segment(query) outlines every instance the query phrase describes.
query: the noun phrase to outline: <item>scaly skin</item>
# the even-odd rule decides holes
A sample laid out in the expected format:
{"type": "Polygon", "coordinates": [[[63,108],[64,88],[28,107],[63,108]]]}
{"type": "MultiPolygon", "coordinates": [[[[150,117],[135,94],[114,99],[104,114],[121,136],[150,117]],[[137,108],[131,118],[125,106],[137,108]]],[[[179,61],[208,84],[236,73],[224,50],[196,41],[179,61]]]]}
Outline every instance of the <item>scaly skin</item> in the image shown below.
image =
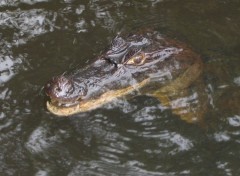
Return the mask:
{"type": "Polygon", "coordinates": [[[185,106],[174,103],[174,101],[187,96],[191,86],[195,84],[202,73],[203,65],[202,61],[199,55],[192,51],[189,47],[182,43],[162,36],[158,32],[150,31],[144,31],[125,37],[117,36],[113,41],[111,46],[101,55],[97,59],[97,60],[84,69],[78,70],[68,75],[62,75],[54,78],[46,85],[45,90],[51,101],[47,102],[47,109],[54,114],[61,116],[67,116],[78,113],[92,110],[112,101],[117,98],[130,94],[135,91],[139,94],[147,94],[158,98],[163,105],[172,109],[173,113],[180,116],[181,119],[191,123],[201,120],[202,116],[202,109],[190,103],[185,106]]]}

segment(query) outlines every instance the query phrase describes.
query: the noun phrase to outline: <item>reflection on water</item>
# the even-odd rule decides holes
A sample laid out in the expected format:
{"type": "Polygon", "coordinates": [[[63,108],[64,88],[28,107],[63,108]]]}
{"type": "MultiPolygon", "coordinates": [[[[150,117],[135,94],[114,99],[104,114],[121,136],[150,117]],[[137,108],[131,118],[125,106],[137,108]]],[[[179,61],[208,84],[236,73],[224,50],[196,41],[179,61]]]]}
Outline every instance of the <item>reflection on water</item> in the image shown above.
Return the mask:
{"type": "Polygon", "coordinates": [[[233,81],[236,85],[240,86],[240,77],[238,77],[234,78],[234,81],[233,81]]]}
{"type": "Polygon", "coordinates": [[[6,58],[1,58],[0,63],[1,63],[0,70],[1,74],[0,79],[1,84],[3,82],[5,82],[12,78],[14,75],[14,73],[13,69],[15,64],[13,61],[9,56],[4,57],[6,58]]]}
{"type": "MultiPolygon", "coordinates": [[[[0,175],[143,175],[239,175],[240,149],[239,145],[240,123],[240,93],[239,89],[240,83],[240,41],[239,32],[240,28],[239,1],[185,1],[169,0],[129,1],[123,0],[119,1],[99,0],[84,1],[64,0],[0,0],[0,145],[0,175]],[[155,27],[163,33],[186,42],[202,55],[205,65],[203,77],[204,81],[204,90],[207,94],[209,103],[206,115],[206,128],[184,122],[168,108],[165,107],[152,97],[145,96],[135,97],[129,100],[124,98],[115,101],[91,112],[79,114],[68,118],[58,118],[49,113],[45,108],[45,98],[42,91],[42,87],[49,78],[72,68],[86,66],[110,41],[119,32],[142,27],[155,27]]],[[[202,96],[193,92],[189,97],[184,96],[171,103],[177,106],[194,102],[198,105],[197,99],[202,96]]]]}

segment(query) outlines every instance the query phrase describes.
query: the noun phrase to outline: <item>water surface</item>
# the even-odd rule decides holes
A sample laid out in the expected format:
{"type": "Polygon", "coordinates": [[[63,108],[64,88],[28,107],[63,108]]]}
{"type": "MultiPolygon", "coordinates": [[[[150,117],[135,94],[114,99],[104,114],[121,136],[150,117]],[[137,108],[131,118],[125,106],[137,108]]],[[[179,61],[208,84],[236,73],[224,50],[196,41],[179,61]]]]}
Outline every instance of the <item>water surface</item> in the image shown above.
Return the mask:
{"type": "Polygon", "coordinates": [[[80,175],[204,175],[239,175],[240,149],[240,99],[240,14],[240,2],[236,0],[223,1],[215,0],[210,1],[204,0],[166,0],[132,1],[122,0],[117,1],[103,0],[78,1],[74,0],[1,0],[0,5],[0,142],[0,175],[67,175],[71,176],[80,175]],[[90,112],[75,115],[69,118],[58,118],[47,111],[45,105],[45,97],[42,90],[43,86],[52,76],[60,74],[67,70],[84,67],[107,46],[113,37],[119,32],[124,32],[143,27],[152,27],[171,37],[185,42],[201,55],[206,65],[204,72],[204,80],[209,97],[210,105],[206,115],[207,128],[185,122],[181,120],[168,109],[164,109],[158,101],[151,97],[141,96],[128,100],[123,98],[90,112]]]}

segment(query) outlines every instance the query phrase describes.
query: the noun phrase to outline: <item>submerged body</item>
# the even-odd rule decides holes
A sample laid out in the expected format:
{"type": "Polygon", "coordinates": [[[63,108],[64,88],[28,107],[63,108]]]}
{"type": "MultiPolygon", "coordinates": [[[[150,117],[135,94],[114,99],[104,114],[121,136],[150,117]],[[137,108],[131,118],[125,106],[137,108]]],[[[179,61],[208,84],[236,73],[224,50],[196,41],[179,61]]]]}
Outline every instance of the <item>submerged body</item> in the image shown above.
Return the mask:
{"type": "Polygon", "coordinates": [[[201,74],[203,65],[200,56],[193,51],[183,43],[167,38],[155,31],[145,31],[127,36],[117,36],[107,50],[102,54],[91,64],[84,69],[78,70],[71,74],[58,76],[53,78],[45,86],[46,93],[50,98],[51,102],[47,102],[47,108],[54,114],[62,116],[66,116],[81,112],[88,111],[98,107],[115,99],[130,94],[147,94],[158,98],[163,105],[172,109],[174,113],[178,115],[183,119],[189,122],[197,121],[201,118],[199,112],[200,108],[194,103],[177,104],[175,101],[184,95],[192,96],[189,87],[195,83],[201,74]]]}

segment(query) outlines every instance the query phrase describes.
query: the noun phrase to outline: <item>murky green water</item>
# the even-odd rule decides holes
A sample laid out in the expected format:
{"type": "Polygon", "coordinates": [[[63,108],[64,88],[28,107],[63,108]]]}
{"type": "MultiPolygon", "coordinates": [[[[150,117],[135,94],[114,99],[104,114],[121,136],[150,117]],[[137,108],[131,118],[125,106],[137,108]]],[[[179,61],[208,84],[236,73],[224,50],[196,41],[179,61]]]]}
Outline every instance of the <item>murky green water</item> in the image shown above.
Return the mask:
{"type": "Polygon", "coordinates": [[[117,1],[103,0],[78,1],[73,0],[0,0],[0,155],[0,175],[34,175],[38,176],[53,175],[160,175],[240,175],[240,149],[240,32],[240,2],[236,0],[189,1],[181,0],[165,0],[133,1],[121,0],[117,1]],[[205,63],[204,79],[209,96],[210,105],[206,117],[207,129],[182,121],[168,109],[162,109],[158,101],[151,97],[141,96],[129,100],[121,99],[90,112],[76,115],[69,118],[58,118],[47,111],[45,105],[45,98],[42,89],[48,79],[67,70],[85,66],[106,46],[117,32],[139,28],[148,26],[154,27],[163,33],[187,43],[202,55],[205,63]]]}

